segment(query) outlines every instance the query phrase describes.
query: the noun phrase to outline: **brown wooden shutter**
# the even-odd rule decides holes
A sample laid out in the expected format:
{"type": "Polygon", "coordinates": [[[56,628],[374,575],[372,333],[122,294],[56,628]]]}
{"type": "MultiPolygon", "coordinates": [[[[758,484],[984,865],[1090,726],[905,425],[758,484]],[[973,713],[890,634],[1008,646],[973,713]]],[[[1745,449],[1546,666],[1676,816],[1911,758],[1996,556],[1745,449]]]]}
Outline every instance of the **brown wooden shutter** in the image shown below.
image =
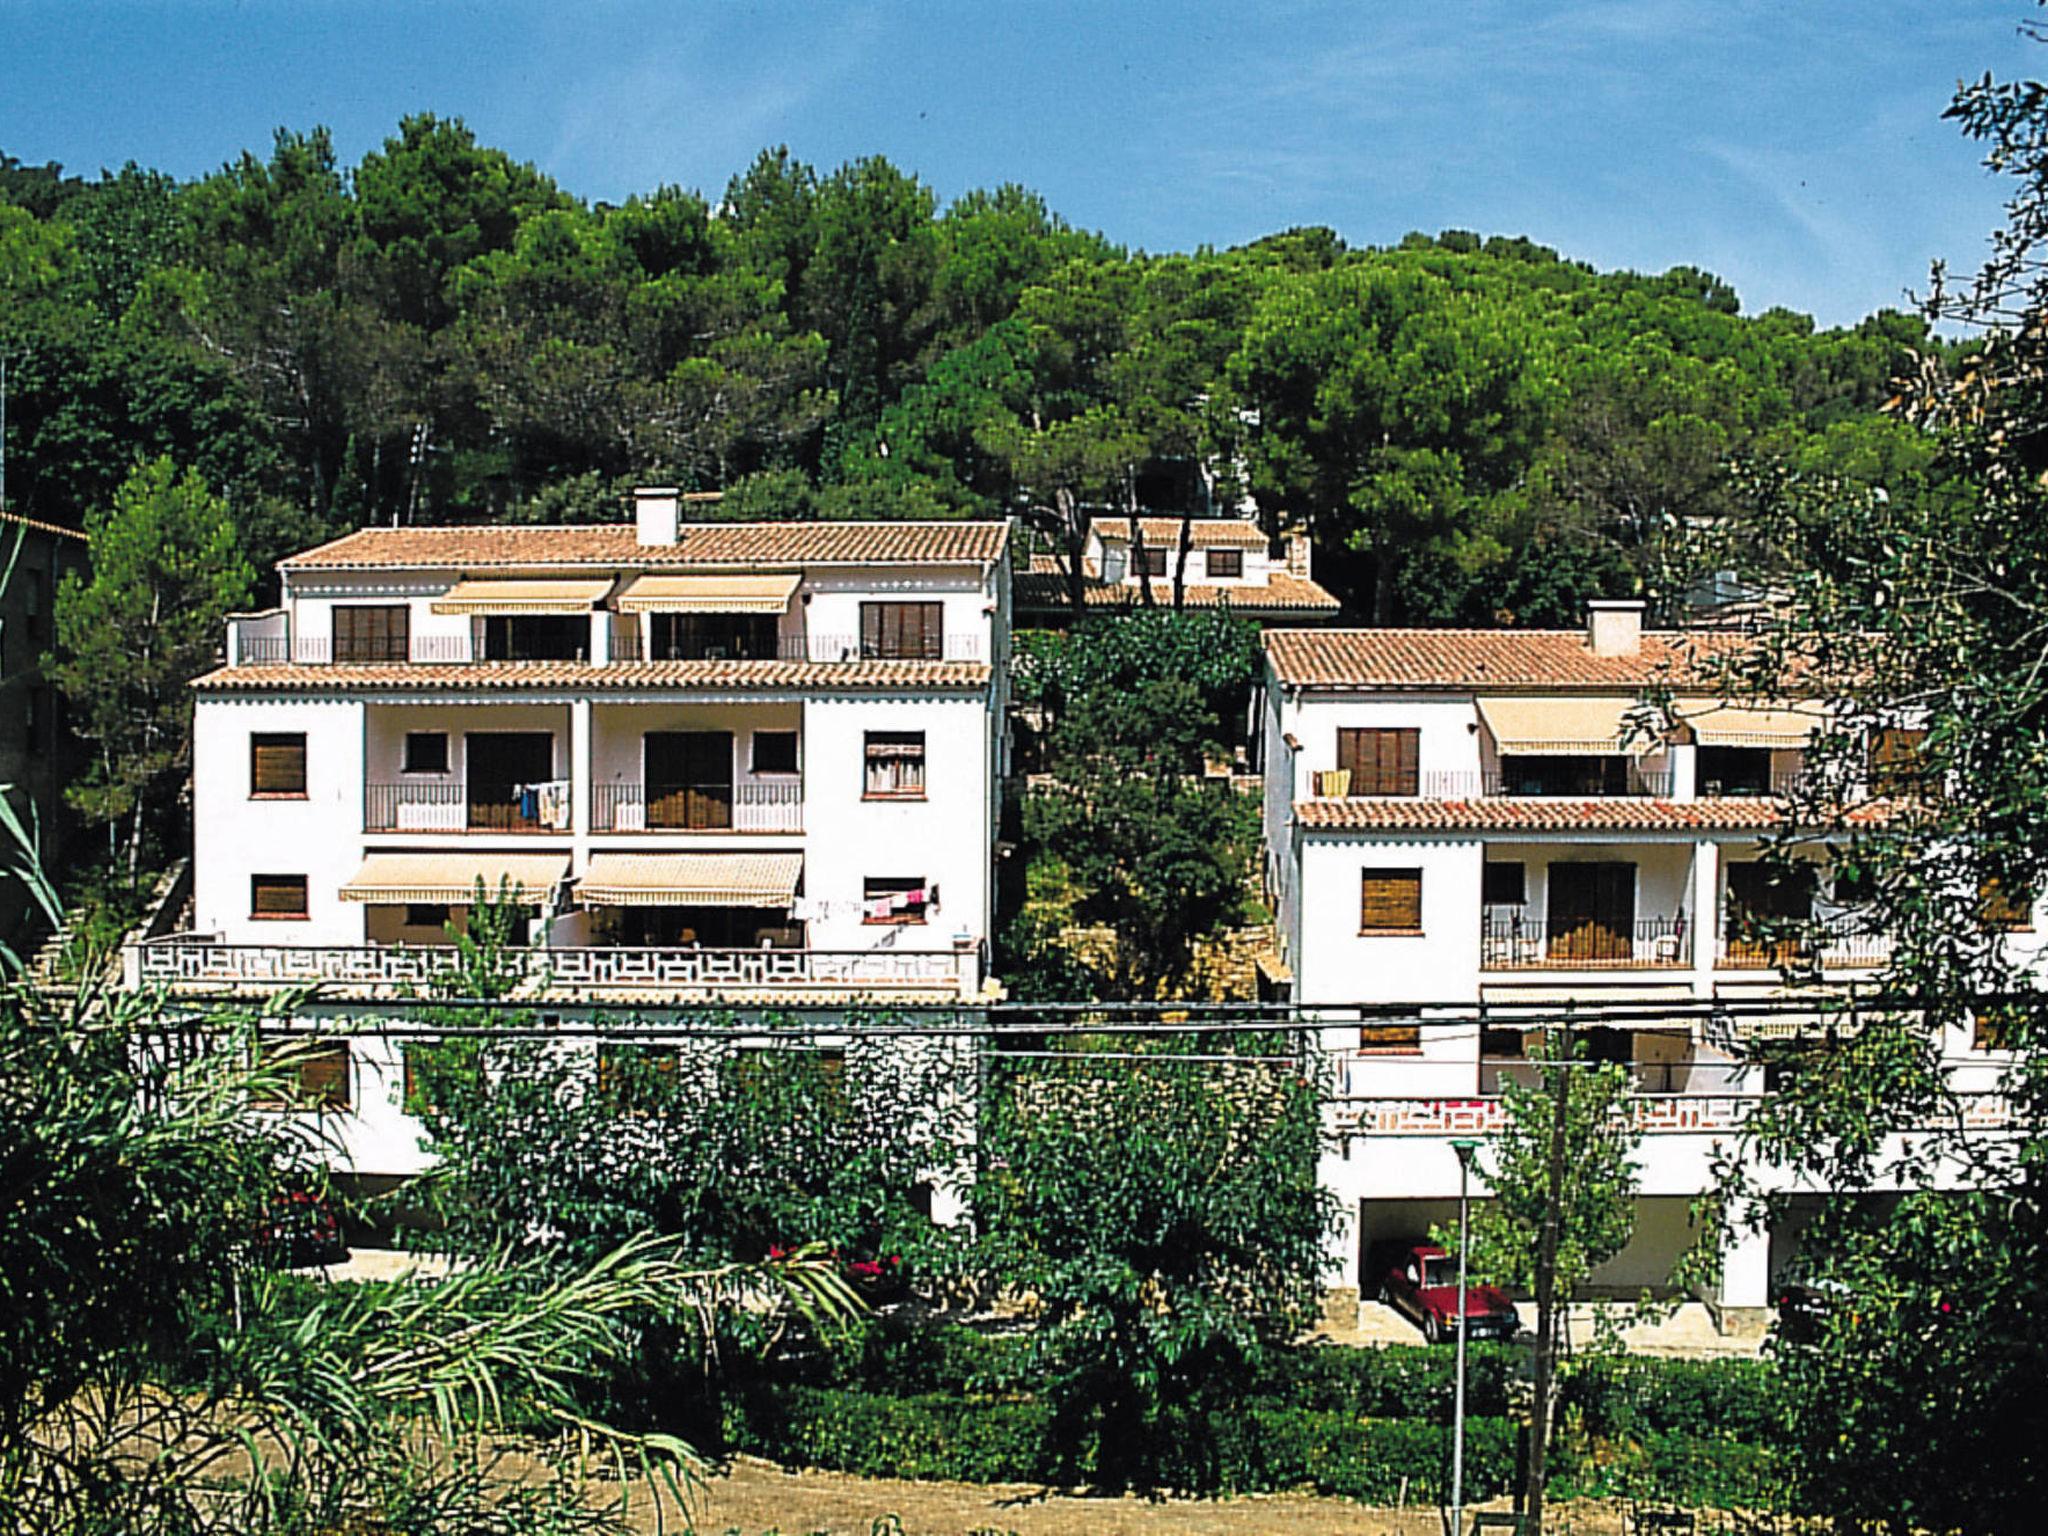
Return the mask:
{"type": "Polygon", "coordinates": [[[1351,771],[1351,796],[1415,796],[1419,789],[1419,729],[1412,728],[1338,730],[1338,768],[1351,771]]]}
{"type": "Polygon", "coordinates": [[[1877,733],[1872,743],[1870,769],[1873,789],[1880,793],[1902,794],[1924,789],[1926,730],[1885,727],[1877,733]]]}
{"type": "Polygon", "coordinates": [[[256,795],[303,795],[306,791],[306,747],[304,733],[258,734],[251,736],[251,794],[256,795]]]}
{"type": "Polygon", "coordinates": [[[307,1107],[334,1110],[347,1109],[351,1104],[350,1053],[346,1042],[328,1041],[308,1048],[307,1052],[297,1058],[298,1096],[307,1107]]]}
{"type": "Polygon", "coordinates": [[[1979,888],[1979,909],[1982,926],[1989,931],[2019,932],[2030,931],[2033,927],[2032,901],[2026,892],[2013,890],[1993,876],[1982,882],[1979,888]]]}
{"type": "Polygon", "coordinates": [[[256,874],[252,876],[252,893],[251,912],[254,917],[282,917],[301,918],[307,916],[307,878],[303,875],[256,874]]]}
{"type": "Polygon", "coordinates": [[[871,658],[882,656],[883,613],[885,605],[878,603],[868,602],[861,605],[861,655],[871,658]]]}
{"type": "Polygon", "coordinates": [[[1421,899],[1422,872],[1418,869],[1366,869],[1362,871],[1361,896],[1361,930],[1366,931],[1420,931],[1422,926],[1421,899]]]}

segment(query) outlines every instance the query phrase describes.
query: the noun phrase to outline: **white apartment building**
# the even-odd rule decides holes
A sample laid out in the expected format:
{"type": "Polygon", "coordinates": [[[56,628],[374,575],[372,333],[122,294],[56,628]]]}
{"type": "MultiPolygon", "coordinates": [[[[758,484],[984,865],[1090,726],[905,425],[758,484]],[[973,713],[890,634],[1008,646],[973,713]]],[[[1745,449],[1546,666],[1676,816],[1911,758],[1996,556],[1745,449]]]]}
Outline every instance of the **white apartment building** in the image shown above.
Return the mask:
{"type": "MultiPolygon", "coordinates": [[[[403,1018],[406,997],[445,962],[445,923],[462,928],[476,885],[516,891],[536,945],[522,1002],[566,1019],[601,1017],[605,1009],[977,1003],[987,995],[1010,630],[1009,531],[1004,523],[684,523],[675,491],[641,490],[633,525],[365,529],[282,561],[280,607],[229,621],[225,665],[196,682],[191,927],[130,947],[129,981],[181,993],[261,994],[314,983],[303,1019],[403,1018]]],[[[347,1042],[334,1069],[345,1167],[398,1175],[418,1168],[417,1128],[400,1113],[398,1046],[368,1036],[347,1042]]]]}
{"type": "MultiPolygon", "coordinates": [[[[1858,922],[1851,892],[1836,887],[1817,838],[1812,883],[1789,887],[1766,880],[1759,841],[1782,829],[1785,790],[1828,706],[1810,698],[1739,704],[1701,690],[1717,648],[1744,644],[1738,636],[1644,632],[1639,603],[1594,603],[1585,631],[1342,630],[1269,632],[1262,733],[1268,878],[1294,1001],[1332,1021],[1323,1036],[1336,1068],[1333,1140],[1323,1171],[1346,1216],[1330,1256],[1336,1284],[1377,1286],[1362,1264],[1371,1244],[1454,1221],[1459,1174],[1453,1138],[1484,1136],[1501,1125],[1500,1081],[1521,1070],[1526,1038],[1515,1022],[1569,1008],[1583,1015],[1594,1055],[1629,1064],[1644,1141],[1636,1239],[1594,1279],[1619,1291],[1661,1282],[1692,1239],[1687,1208],[1713,1184],[1712,1163],[1768,1084],[1738,1048],[1745,1024],[1740,1002],[1786,996],[1785,940],[1759,941],[1744,916],[1808,919],[1819,938],[1800,955],[1829,987],[1874,974],[1888,942],[1858,922]],[[1374,1024],[1374,1008],[1410,1019],[1441,1009],[1443,1027],[1374,1024]],[[1642,703],[1656,689],[1672,690],[1671,726],[1642,703]],[[1715,1026],[1701,1005],[1719,1002],[1736,1022],[1715,1026]]],[[[1785,1225],[1724,1252],[1719,1308],[1761,1309],[1797,1238],[1797,1198],[1785,1225]]],[[[2035,910],[2008,913],[2011,945],[2034,945],[2035,910]]],[[[1911,747],[1910,732],[1884,732],[1878,756],[1911,747]]]]}
{"type": "MultiPolygon", "coordinates": [[[[1113,613],[1138,608],[1148,600],[1159,607],[1173,606],[1178,573],[1182,606],[1199,609],[1227,608],[1234,613],[1273,626],[1327,623],[1340,611],[1340,601],[1313,580],[1309,539],[1298,533],[1284,540],[1284,556],[1276,561],[1266,534],[1256,523],[1241,517],[1096,519],[1091,525],[1082,555],[1083,603],[1088,613],[1113,613]],[[1181,548],[1184,526],[1188,548],[1181,548]]],[[[1060,561],[1040,554],[1018,578],[1018,611],[1035,622],[1060,621],[1071,615],[1071,599],[1060,561]]]]}

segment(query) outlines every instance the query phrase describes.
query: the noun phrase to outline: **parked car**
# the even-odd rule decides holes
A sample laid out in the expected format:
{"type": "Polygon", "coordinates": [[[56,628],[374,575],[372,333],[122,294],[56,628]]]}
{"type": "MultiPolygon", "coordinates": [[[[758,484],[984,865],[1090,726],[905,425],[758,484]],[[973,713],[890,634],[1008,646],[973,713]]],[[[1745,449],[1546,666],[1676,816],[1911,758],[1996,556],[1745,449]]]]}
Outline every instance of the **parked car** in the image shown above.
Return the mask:
{"type": "MultiPolygon", "coordinates": [[[[1434,1243],[1400,1244],[1383,1251],[1379,1300],[1413,1318],[1431,1344],[1455,1337],[1459,1322],[1457,1261],[1434,1243]]],[[[1506,1291],[1489,1284],[1471,1283],[1465,1288],[1463,1316],[1467,1339],[1511,1340],[1520,1330],[1520,1319],[1506,1291]]]]}
{"type": "Polygon", "coordinates": [[[255,1249],[259,1260],[279,1268],[298,1268],[339,1263],[348,1259],[349,1251],[343,1239],[339,1215],[330,1201],[310,1189],[293,1189],[278,1195],[255,1234],[255,1249]]]}

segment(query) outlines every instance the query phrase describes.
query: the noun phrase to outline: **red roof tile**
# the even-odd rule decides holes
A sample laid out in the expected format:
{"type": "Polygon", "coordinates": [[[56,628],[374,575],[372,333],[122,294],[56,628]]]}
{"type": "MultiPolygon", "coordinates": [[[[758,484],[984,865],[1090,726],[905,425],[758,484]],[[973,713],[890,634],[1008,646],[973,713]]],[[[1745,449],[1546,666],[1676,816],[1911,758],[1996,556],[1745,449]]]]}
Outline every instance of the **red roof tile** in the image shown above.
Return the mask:
{"type": "Polygon", "coordinates": [[[674,545],[640,545],[633,525],[364,528],[280,562],[280,568],[293,571],[398,568],[451,569],[736,567],[895,564],[987,564],[1001,557],[1009,530],[1004,522],[859,522],[685,523],[674,545]]]}
{"type": "MultiPolygon", "coordinates": [[[[1277,570],[1271,572],[1267,585],[1212,586],[1189,583],[1184,588],[1184,604],[1199,608],[1226,607],[1248,614],[1276,611],[1334,613],[1341,607],[1338,599],[1314,582],[1277,570]]],[[[1069,607],[1064,575],[1040,569],[1036,560],[1032,570],[1015,577],[1016,604],[1020,609],[1038,612],[1060,610],[1069,607]]],[[[1084,604],[1091,610],[1113,610],[1139,606],[1141,600],[1137,587],[1130,585],[1108,585],[1091,579],[1083,584],[1084,604]]],[[[1171,581],[1153,581],[1154,600],[1162,607],[1172,606],[1173,592],[1171,581]]]]}
{"type": "Polygon", "coordinates": [[[987,686],[991,668],[976,662],[873,660],[839,662],[719,660],[678,660],[604,664],[558,661],[529,662],[245,665],[220,667],[195,680],[193,687],[204,690],[373,690],[623,688],[627,689],[758,688],[818,690],[879,691],[898,689],[977,689],[987,686]]]}
{"type": "MultiPolygon", "coordinates": [[[[1187,521],[1191,547],[1196,549],[1219,548],[1265,549],[1269,542],[1265,533],[1255,523],[1239,518],[1193,518],[1187,521]]],[[[1139,519],[1148,548],[1178,548],[1183,522],[1175,517],[1147,517],[1139,519]]],[[[1132,540],[1131,520],[1126,518],[1097,518],[1092,526],[1103,539],[1132,540]]]]}
{"type": "Polygon", "coordinates": [[[1675,683],[1710,678],[1715,662],[1735,656],[1752,642],[1739,635],[1682,631],[1646,631],[1634,655],[1596,657],[1580,630],[1437,630],[1431,629],[1278,630],[1265,636],[1266,648],[1280,683],[1297,687],[1352,690],[1434,687],[1477,691],[1538,688],[1631,690],[1658,683],[1675,683]]]}

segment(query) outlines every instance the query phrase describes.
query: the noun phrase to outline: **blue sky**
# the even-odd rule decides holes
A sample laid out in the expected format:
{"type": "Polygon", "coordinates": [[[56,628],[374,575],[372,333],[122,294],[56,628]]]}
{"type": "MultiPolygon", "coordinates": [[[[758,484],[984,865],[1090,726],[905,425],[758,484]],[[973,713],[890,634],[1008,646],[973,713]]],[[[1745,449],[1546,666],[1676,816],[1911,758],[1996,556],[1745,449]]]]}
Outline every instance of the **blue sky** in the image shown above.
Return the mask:
{"type": "Polygon", "coordinates": [[[1998,220],[2002,190],[1941,113],[1959,77],[2048,70],[2048,54],[2016,33],[2033,8],[2022,0],[1717,0],[1416,0],[894,4],[431,0],[381,2],[0,0],[0,151],[89,172],[132,159],[184,176],[200,175],[284,127],[330,126],[351,164],[416,109],[463,116],[484,140],[539,165],[577,196],[611,200],[670,181],[716,194],[761,146],[782,142],[819,167],[881,152],[948,196],[1007,180],[1035,187],[1071,221],[1148,250],[1231,244],[1295,224],[1326,223],[1360,245],[1450,226],[1528,235],[1594,264],[1654,270],[1689,261],[1729,278],[1752,311],[1780,303],[1842,324],[1922,287],[1933,256],[1969,269],[1998,220]]]}

